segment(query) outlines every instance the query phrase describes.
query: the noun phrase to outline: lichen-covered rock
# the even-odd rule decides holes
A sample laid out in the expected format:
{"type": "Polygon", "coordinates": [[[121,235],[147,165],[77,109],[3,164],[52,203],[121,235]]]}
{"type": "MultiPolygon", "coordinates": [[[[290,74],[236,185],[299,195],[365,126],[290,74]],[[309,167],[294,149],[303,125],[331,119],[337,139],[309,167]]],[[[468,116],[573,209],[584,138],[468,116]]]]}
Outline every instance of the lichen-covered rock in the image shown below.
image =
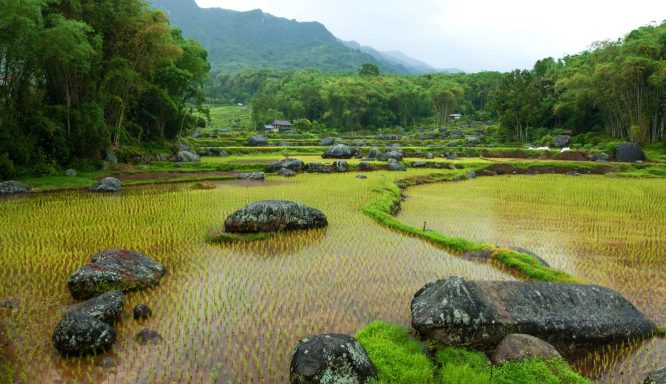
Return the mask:
{"type": "Polygon", "coordinates": [[[186,151],[179,151],[176,157],[176,161],[181,162],[200,162],[200,158],[198,154],[192,152],[186,151]]]}
{"type": "Polygon", "coordinates": [[[64,316],[62,320],[57,324],[52,337],[52,342],[55,348],[61,353],[65,355],[83,355],[90,354],[105,350],[112,346],[116,339],[116,333],[109,324],[78,311],[73,311],[64,316]]]}
{"type": "Polygon", "coordinates": [[[666,384],[666,367],[657,370],[649,373],[643,383],[644,384],[666,384]]]}
{"type": "Polygon", "coordinates": [[[415,294],[411,304],[411,326],[425,338],[434,339],[448,345],[486,349],[493,349],[507,334],[520,333],[533,335],[558,347],[567,348],[581,346],[593,346],[605,343],[648,337],[656,330],[655,325],[618,293],[610,289],[597,286],[534,282],[490,281],[467,281],[461,277],[450,278],[429,283],[415,294]]]}
{"type": "Polygon", "coordinates": [[[292,177],[296,176],[297,173],[296,172],[286,168],[282,168],[278,171],[278,175],[285,177],[292,177]]]}
{"type": "Polygon", "coordinates": [[[322,228],[328,225],[326,217],[321,211],[296,202],[276,200],[267,200],[253,203],[231,214],[225,221],[225,232],[230,233],[246,233],[269,232],[291,230],[299,230],[317,228],[322,228]]]}
{"type": "Polygon", "coordinates": [[[316,173],[330,173],[332,172],[331,168],[325,165],[318,163],[308,163],[305,169],[309,172],[316,173]]]}
{"type": "Polygon", "coordinates": [[[30,188],[24,184],[19,182],[9,180],[11,181],[6,181],[0,182],[0,196],[5,195],[21,194],[30,192],[30,188]]]}
{"type": "Polygon", "coordinates": [[[268,144],[268,139],[262,136],[252,136],[248,138],[247,146],[251,146],[255,147],[258,146],[267,146],[268,144]]]}
{"type": "Polygon", "coordinates": [[[274,162],[267,167],[267,172],[271,173],[276,172],[284,168],[293,171],[298,171],[302,170],[305,166],[304,162],[300,160],[296,159],[286,159],[278,162],[274,162]]]}
{"type": "Polygon", "coordinates": [[[125,295],[120,291],[114,290],[102,294],[83,303],[69,311],[65,316],[75,311],[111,325],[116,322],[123,310],[125,302],[125,295]]]}
{"type": "Polygon", "coordinates": [[[476,178],[476,173],[473,171],[467,171],[466,174],[467,179],[472,179],[476,178]]]}
{"type": "Polygon", "coordinates": [[[302,339],[294,349],[290,366],[290,384],[317,384],[321,383],[334,384],[338,383],[363,384],[377,378],[377,371],[370,360],[364,347],[353,337],[340,334],[323,334],[302,339]]]}
{"type": "Polygon", "coordinates": [[[372,167],[371,167],[370,163],[363,161],[359,163],[358,167],[360,171],[367,171],[371,170],[372,167]]]}
{"type": "Polygon", "coordinates": [[[253,173],[240,173],[238,176],[239,179],[244,180],[264,180],[265,178],[265,173],[263,172],[255,172],[253,173]]]}
{"type": "Polygon", "coordinates": [[[335,138],[331,137],[328,137],[324,139],[319,143],[319,146],[331,146],[335,144],[335,138]]]}
{"type": "Polygon", "coordinates": [[[137,252],[128,250],[108,250],[95,254],[91,259],[91,264],[82,267],[71,275],[68,281],[68,287],[73,297],[78,300],[88,299],[109,291],[115,290],[126,291],[144,289],[158,284],[166,272],[165,266],[147,256],[137,252]]]}
{"type": "Polygon", "coordinates": [[[594,152],[596,153],[591,153],[589,156],[591,160],[596,161],[608,161],[610,157],[607,153],[603,152],[594,152]]]}
{"type": "Polygon", "coordinates": [[[550,344],[533,336],[525,334],[510,334],[505,337],[496,348],[493,357],[493,362],[498,365],[510,361],[517,361],[530,358],[542,358],[561,357],[558,351],[550,344]]]}
{"type": "Polygon", "coordinates": [[[388,152],[383,154],[379,155],[379,160],[383,161],[387,161],[391,159],[395,160],[399,162],[403,160],[403,155],[402,153],[395,150],[392,150],[388,152]]]}
{"type": "Polygon", "coordinates": [[[137,304],[134,308],[133,313],[134,319],[137,320],[141,320],[150,318],[152,315],[152,311],[150,307],[148,305],[144,304],[137,304]]]}
{"type": "Polygon", "coordinates": [[[412,164],[412,167],[417,168],[423,168],[427,167],[428,163],[424,161],[417,161],[412,164]]]}
{"type": "Polygon", "coordinates": [[[367,158],[371,160],[375,160],[379,158],[381,155],[381,151],[376,147],[374,147],[370,149],[368,153],[367,158]]]}
{"type": "Polygon", "coordinates": [[[122,191],[122,186],[120,181],[116,178],[111,177],[107,177],[97,182],[94,186],[93,185],[90,189],[91,192],[102,193],[116,193],[122,191]]]}
{"type": "Polygon", "coordinates": [[[77,174],[76,170],[70,168],[65,171],[65,175],[69,177],[73,177],[77,176],[77,174]]]}
{"type": "Polygon", "coordinates": [[[405,166],[399,163],[395,162],[396,163],[389,163],[388,166],[388,170],[391,171],[406,171],[407,169],[405,166]]]}
{"type": "Polygon", "coordinates": [[[352,158],[355,153],[353,149],[344,144],[337,144],[330,147],[326,150],[322,156],[325,159],[329,158],[338,159],[348,159],[352,158]]]}
{"type": "Polygon", "coordinates": [[[468,146],[477,146],[482,144],[482,140],[478,137],[474,136],[469,136],[465,138],[466,144],[468,146]]]}
{"type": "Polygon", "coordinates": [[[342,160],[338,160],[333,163],[332,167],[335,172],[347,172],[349,169],[348,163],[346,161],[342,160]]]}
{"type": "Polygon", "coordinates": [[[629,163],[646,160],[646,157],[642,149],[639,144],[633,143],[622,143],[617,146],[616,150],[617,160],[621,162],[629,162],[629,163]]]}

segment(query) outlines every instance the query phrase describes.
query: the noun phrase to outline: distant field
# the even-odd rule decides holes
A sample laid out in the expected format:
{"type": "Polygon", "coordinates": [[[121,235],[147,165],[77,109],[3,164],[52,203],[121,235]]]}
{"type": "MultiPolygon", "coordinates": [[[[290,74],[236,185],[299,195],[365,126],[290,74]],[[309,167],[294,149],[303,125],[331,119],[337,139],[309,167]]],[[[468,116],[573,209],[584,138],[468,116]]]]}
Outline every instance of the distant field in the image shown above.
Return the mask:
{"type": "Polygon", "coordinates": [[[231,105],[229,106],[210,106],[210,121],[207,126],[207,131],[215,130],[223,128],[228,128],[243,131],[249,131],[254,129],[252,121],[252,110],[251,106],[243,106],[231,105]]]}

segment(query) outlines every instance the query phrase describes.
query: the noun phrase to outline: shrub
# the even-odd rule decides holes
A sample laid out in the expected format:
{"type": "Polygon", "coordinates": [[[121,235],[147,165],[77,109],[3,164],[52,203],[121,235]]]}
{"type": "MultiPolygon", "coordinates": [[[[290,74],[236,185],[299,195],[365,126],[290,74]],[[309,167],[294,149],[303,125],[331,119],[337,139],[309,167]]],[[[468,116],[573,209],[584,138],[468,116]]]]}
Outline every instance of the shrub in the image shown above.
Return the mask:
{"type": "Polygon", "coordinates": [[[376,321],[362,328],[355,336],[365,348],[371,360],[377,369],[379,377],[378,383],[410,384],[427,383],[433,382],[434,374],[434,368],[424,351],[423,346],[402,327],[381,321],[376,321]]]}
{"type": "Polygon", "coordinates": [[[14,176],[15,172],[14,164],[7,154],[2,154],[4,155],[0,155],[0,180],[4,180],[12,178],[14,176]]]}

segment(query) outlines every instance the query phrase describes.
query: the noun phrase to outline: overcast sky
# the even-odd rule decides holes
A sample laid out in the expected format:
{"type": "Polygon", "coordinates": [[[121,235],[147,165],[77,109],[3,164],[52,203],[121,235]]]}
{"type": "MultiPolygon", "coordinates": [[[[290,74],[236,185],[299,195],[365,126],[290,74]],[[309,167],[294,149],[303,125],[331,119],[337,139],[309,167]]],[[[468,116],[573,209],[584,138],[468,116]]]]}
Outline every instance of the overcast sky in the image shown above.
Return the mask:
{"type": "Polygon", "coordinates": [[[201,7],[216,7],[244,11],[258,8],[273,15],[301,21],[317,21],[322,23],[336,36],[344,40],[353,40],[380,50],[397,50],[439,68],[459,68],[469,72],[488,70],[508,71],[517,68],[531,68],[536,60],[551,56],[557,58],[587,49],[592,42],[618,38],[635,28],[653,22],[661,23],[666,17],[666,0],[561,0],[555,1],[525,0],[221,0],[196,0],[201,7]]]}

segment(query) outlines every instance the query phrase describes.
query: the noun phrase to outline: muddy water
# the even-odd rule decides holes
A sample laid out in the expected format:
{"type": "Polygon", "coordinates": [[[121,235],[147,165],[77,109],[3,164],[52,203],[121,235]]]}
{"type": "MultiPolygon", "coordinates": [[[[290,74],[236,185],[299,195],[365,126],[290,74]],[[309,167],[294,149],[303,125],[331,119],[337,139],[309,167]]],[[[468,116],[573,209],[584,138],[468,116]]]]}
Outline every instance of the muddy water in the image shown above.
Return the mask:
{"type": "MultiPolygon", "coordinates": [[[[573,177],[569,176],[511,176],[507,177],[490,177],[457,183],[446,183],[415,187],[406,191],[408,197],[399,216],[402,221],[420,228],[424,226],[450,235],[501,245],[524,247],[534,251],[556,268],[565,270],[591,283],[606,286],[619,291],[658,325],[666,324],[666,216],[666,179],[639,180],[612,178],[600,176],[573,177]]],[[[642,344],[614,347],[600,351],[576,362],[575,366],[590,377],[601,382],[616,383],[630,383],[641,382],[645,372],[666,365],[666,340],[654,339],[642,344]]]]}
{"type": "Polygon", "coordinates": [[[413,294],[429,280],[460,274],[470,279],[514,279],[490,266],[461,260],[426,243],[383,228],[361,213],[361,206],[369,200],[384,178],[381,174],[370,174],[368,180],[357,180],[354,174],[328,175],[301,175],[286,182],[248,187],[236,182],[222,182],[213,190],[194,190],[188,184],[130,188],[119,195],[103,196],[82,192],[50,194],[0,201],[0,300],[13,297],[21,302],[18,311],[0,310],[0,323],[14,352],[18,383],[75,383],[287,383],[290,352],[301,336],[325,332],[353,333],[376,318],[409,325],[409,304],[413,294]],[[169,272],[155,289],[129,294],[121,320],[116,326],[118,340],[109,353],[84,359],[70,359],[59,356],[51,345],[50,336],[64,309],[73,302],[66,288],[67,277],[100,249],[125,248],[140,250],[165,264],[169,272]],[[324,231],[300,232],[265,241],[227,246],[205,243],[206,233],[221,226],[227,215],[248,203],[265,199],[296,200],[324,211],[331,225],[324,231]],[[160,332],[164,340],[158,346],[141,346],[132,337],[145,327],[160,332]],[[139,322],[132,320],[131,309],[138,303],[147,303],[155,313],[151,319],[139,322]],[[115,359],[116,368],[102,368],[97,365],[106,357],[115,359]]]}

